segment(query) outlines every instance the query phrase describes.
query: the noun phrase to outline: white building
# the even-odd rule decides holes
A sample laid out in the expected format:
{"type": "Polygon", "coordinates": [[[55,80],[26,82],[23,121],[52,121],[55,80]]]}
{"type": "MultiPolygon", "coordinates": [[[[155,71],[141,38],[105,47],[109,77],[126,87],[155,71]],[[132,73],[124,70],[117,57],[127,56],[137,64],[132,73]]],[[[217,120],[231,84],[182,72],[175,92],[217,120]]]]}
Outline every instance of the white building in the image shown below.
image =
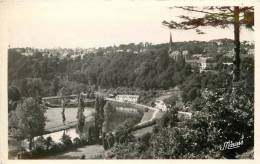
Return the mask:
{"type": "Polygon", "coordinates": [[[217,65],[217,64],[213,59],[212,57],[201,57],[199,58],[200,64],[200,71],[207,70],[205,69],[210,69],[210,70],[215,68],[217,65]]]}
{"type": "Polygon", "coordinates": [[[178,111],[178,118],[191,119],[192,115],[192,114],[193,113],[189,112],[178,111]]]}
{"type": "Polygon", "coordinates": [[[166,103],[162,100],[156,100],[155,103],[155,108],[157,108],[163,111],[167,111],[167,107],[166,103]]]}
{"type": "Polygon", "coordinates": [[[188,50],[183,50],[182,53],[182,55],[188,55],[189,54],[188,50]]]}
{"type": "Polygon", "coordinates": [[[207,59],[209,58],[204,57],[200,57],[199,61],[200,59],[201,69],[202,70],[206,69],[207,65],[207,59]]]}
{"type": "Polygon", "coordinates": [[[195,58],[199,58],[203,56],[202,54],[193,54],[192,57],[195,58]]]}
{"type": "Polygon", "coordinates": [[[232,50],[231,50],[225,53],[224,56],[226,57],[233,58],[235,51],[234,53],[234,49],[232,50]]]}
{"type": "Polygon", "coordinates": [[[182,55],[180,51],[172,51],[169,55],[170,57],[177,61],[178,60],[182,57],[182,55]]]}
{"type": "Polygon", "coordinates": [[[138,103],[139,97],[139,95],[117,95],[115,99],[118,101],[123,102],[125,102],[138,103]]]}
{"type": "Polygon", "coordinates": [[[254,57],[255,54],[254,49],[248,49],[248,56],[254,57]]]}
{"type": "Polygon", "coordinates": [[[230,66],[234,64],[231,62],[224,62],[223,65],[225,65],[230,66]]]}

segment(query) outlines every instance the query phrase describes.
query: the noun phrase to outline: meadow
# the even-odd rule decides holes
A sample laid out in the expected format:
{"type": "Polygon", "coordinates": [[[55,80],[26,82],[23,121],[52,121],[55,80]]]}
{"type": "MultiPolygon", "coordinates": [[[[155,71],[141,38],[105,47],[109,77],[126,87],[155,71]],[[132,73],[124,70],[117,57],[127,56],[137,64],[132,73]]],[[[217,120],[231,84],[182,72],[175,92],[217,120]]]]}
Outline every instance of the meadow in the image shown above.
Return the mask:
{"type": "MultiPolygon", "coordinates": [[[[45,129],[52,129],[56,127],[62,126],[64,125],[62,120],[62,116],[61,111],[62,113],[62,108],[50,108],[46,111],[45,115],[47,119],[46,122],[45,129]]],[[[77,117],[77,108],[75,107],[73,108],[65,108],[65,115],[66,119],[65,124],[70,124],[76,122],[77,120],[76,115],[77,117]]],[[[84,110],[84,115],[87,117],[91,116],[94,112],[94,108],[92,108],[86,107],[84,110]]]]}

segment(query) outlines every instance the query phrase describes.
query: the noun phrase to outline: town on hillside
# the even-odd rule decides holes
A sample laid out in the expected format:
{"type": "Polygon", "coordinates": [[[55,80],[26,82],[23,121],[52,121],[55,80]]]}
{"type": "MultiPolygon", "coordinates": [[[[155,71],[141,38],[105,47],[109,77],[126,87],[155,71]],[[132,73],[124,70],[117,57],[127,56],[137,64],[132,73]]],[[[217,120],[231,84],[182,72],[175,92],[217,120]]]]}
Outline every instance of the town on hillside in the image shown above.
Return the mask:
{"type": "Polygon", "coordinates": [[[184,6],[176,8],[181,11],[200,12],[208,14],[198,20],[189,16],[179,16],[184,22],[166,21],[162,20],[162,24],[167,27],[168,35],[163,43],[139,42],[102,47],[84,48],[33,48],[33,45],[21,47],[10,44],[8,48],[8,158],[17,160],[24,159],[145,159],[254,159],[254,73],[255,45],[254,41],[239,40],[239,30],[243,24],[253,28],[252,17],[254,7],[231,6],[219,7],[209,6],[204,8],[184,6]],[[227,38],[213,39],[206,41],[189,40],[185,41],[179,41],[174,30],[185,30],[196,29],[196,33],[203,34],[197,27],[212,26],[219,26],[224,27],[234,25],[234,39],[227,38]],[[245,18],[237,21],[238,13],[243,13],[245,18]],[[223,15],[230,17],[235,21],[224,21],[223,15]],[[234,13],[231,17],[229,12],[234,13]]]}

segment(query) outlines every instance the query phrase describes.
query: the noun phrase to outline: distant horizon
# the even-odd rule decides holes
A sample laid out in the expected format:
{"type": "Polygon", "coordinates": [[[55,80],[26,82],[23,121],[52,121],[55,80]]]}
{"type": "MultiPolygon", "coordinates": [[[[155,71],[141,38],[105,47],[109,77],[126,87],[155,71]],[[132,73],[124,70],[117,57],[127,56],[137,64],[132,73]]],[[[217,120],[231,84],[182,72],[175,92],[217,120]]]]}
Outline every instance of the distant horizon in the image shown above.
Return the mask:
{"type": "MultiPolygon", "coordinates": [[[[133,42],[129,42],[129,43],[116,44],[112,45],[108,45],[97,47],[64,47],[60,46],[54,47],[41,47],[27,46],[17,47],[17,46],[15,47],[11,45],[10,44],[10,49],[15,48],[25,48],[42,49],[55,49],[59,48],[66,49],[74,49],[78,48],[85,49],[90,49],[95,48],[93,49],[103,48],[112,47],[114,46],[119,47],[121,45],[128,45],[133,43],[133,42]]],[[[173,41],[173,43],[186,42],[209,42],[213,40],[221,40],[226,39],[233,40],[235,39],[225,38],[217,38],[219,39],[203,40],[195,40],[179,41],[173,41]]],[[[153,45],[166,44],[170,43],[169,42],[154,43],[146,41],[147,42],[143,42],[141,43],[150,43],[153,45]]],[[[254,40],[243,40],[240,42],[247,41],[251,43],[254,43],[254,40]]],[[[135,42],[137,43],[134,43],[136,45],[140,43],[142,42],[139,42],[135,42]]]]}

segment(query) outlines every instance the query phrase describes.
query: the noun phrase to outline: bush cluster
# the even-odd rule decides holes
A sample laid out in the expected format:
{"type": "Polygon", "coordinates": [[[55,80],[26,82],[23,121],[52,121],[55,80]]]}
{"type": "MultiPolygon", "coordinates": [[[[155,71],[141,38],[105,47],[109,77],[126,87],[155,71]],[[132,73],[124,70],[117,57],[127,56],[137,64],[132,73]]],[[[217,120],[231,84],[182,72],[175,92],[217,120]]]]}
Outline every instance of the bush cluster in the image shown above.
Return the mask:
{"type": "Polygon", "coordinates": [[[75,148],[91,144],[89,141],[83,138],[79,138],[77,137],[72,140],[71,139],[69,135],[63,134],[63,135],[60,140],[62,142],[54,142],[51,137],[47,137],[45,140],[45,138],[41,136],[37,138],[34,142],[34,146],[32,150],[33,159],[34,158],[38,158],[42,156],[52,155],[58,153],[59,153],[70,150],[75,149],[75,148]]]}

